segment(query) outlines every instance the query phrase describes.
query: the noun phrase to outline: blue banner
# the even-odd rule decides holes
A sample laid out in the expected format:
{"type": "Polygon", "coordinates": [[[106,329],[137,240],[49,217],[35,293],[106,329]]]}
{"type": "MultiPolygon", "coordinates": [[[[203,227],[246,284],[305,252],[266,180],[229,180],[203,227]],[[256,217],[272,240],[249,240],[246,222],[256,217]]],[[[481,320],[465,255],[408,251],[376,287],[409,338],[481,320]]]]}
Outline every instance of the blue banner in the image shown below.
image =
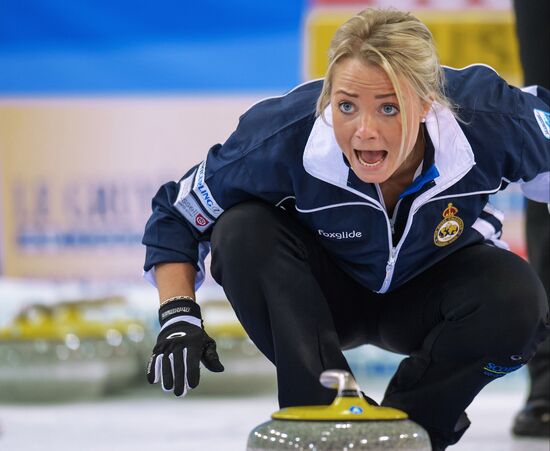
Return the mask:
{"type": "Polygon", "coordinates": [[[3,0],[0,4],[0,95],[139,93],[277,91],[291,88],[301,80],[300,56],[301,42],[300,28],[306,0],[280,0],[273,2],[246,0],[157,1],[53,0],[3,0]]]}

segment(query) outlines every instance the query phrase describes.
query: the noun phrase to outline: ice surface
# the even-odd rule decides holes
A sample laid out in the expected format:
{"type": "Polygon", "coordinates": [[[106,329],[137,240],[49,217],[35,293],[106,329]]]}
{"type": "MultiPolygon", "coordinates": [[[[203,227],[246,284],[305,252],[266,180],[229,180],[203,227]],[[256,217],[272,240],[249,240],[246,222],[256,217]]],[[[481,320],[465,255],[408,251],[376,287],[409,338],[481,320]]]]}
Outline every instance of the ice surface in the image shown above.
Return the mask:
{"type": "MultiPolygon", "coordinates": [[[[164,394],[150,391],[159,388],[151,386],[151,390],[96,402],[71,404],[43,405],[0,405],[0,450],[5,451],[121,451],[199,451],[244,451],[249,431],[258,424],[268,420],[271,413],[277,409],[275,395],[263,395],[258,397],[222,398],[207,398],[199,396],[195,393],[185,399],[176,399],[164,394]]],[[[460,443],[450,449],[458,451],[548,451],[549,443],[545,440],[516,439],[511,436],[510,427],[513,416],[522,405],[525,382],[516,380],[513,384],[505,383],[489,387],[474,402],[468,411],[473,424],[460,443]]],[[[381,385],[368,393],[376,399],[380,399],[382,392],[381,385]]]]}

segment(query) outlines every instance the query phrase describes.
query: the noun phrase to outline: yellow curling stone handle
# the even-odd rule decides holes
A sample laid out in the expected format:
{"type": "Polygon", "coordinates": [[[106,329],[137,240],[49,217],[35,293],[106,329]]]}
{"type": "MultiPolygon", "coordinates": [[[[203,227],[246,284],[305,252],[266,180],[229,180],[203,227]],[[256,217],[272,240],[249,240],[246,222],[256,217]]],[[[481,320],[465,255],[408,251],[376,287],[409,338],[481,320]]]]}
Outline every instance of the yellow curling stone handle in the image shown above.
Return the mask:
{"type": "Polygon", "coordinates": [[[362,397],[360,389],[356,382],[349,372],[341,370],[327,370],[320,375],[320,383],[327,388],[334,388],[338,390],[336,397],[331,405],[307,406],[292,407],[284,408],[272,414],[272,418],[276,420],[317,421],[369,421],[402,420],[407,419],[408,415],[404,412],[395,408],[373,406],[362,397]]]}

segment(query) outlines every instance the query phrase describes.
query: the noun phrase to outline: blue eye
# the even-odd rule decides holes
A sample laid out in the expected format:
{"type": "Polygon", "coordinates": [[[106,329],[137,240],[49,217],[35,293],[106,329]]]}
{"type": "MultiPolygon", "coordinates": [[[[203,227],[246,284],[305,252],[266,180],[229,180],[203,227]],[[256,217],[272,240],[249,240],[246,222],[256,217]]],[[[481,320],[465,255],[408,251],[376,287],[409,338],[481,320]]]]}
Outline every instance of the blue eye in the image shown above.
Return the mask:
{"type": "Polygon", "coordinates": [[[383,105],[381,110],[384,115],[391,116],[395,115],[399,112],[398,108],[394,105],[390,104],[387,104],[383,105]]]}
{"type": "Polygon", "coordinates": [[[340,102],[338,106],[339,106],[340,111],[346,114],[352,113],[354,110],[354,105],[349,102],[340,102]]]}

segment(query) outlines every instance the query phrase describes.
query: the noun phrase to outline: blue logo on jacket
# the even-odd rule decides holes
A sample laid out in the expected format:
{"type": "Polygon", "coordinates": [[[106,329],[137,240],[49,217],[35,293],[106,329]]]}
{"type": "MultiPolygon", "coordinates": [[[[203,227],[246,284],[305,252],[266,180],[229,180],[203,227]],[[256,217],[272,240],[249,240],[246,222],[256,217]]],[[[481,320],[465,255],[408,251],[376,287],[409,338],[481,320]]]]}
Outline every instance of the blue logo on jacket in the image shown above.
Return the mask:
{"type": "Polygon", "coordinates": [[[498,378],[517,370],[521,368],[525,364],[521,364],[512,366],[504,366],[489,362],[485,365],[484,370],[484,374],[491,377],[498,378]]]}
{"type": "Polygon", "coordinates": [[[538,124],[543,134],[546,138],[546,139],[550,139],[550,113],[538,109],[534,109],[534,114],[538,124]]]}

